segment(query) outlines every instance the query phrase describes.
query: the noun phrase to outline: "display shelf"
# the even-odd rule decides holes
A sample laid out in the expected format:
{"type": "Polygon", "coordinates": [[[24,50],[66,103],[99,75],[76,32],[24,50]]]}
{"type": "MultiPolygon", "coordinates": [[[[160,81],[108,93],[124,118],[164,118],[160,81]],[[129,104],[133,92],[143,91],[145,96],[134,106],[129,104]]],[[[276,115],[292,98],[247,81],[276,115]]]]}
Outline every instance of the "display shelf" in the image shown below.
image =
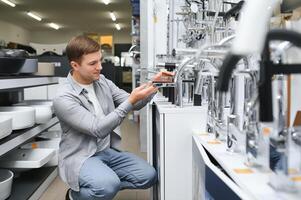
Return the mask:
{"type": "MultiPolygon", "coordinates": [[[[255,168],[250,168],[245,164],[246,158],[241,154],[228,152],[225,142],[220,141],[216,142],[213,134],[195,134],[193,137],[196,142],[202,145],[202,147],[206,150],[208,155],[212,156],[218,163],[221,167],[221,169],[225,171],[234,182],[236,184],[241,188],[244,193],[248,195],[252,199],[288,199],[295,200],[300,199],[300,192],[296,193],[291,193],[283,192],[278,190],[274,190],[269,184],[270,178],[274,173],[271,171],[265,171],[255,168]],[[246,171],[249,173],[238,173],[236,170],[241,169],[241,171],[246,171]]],[[[296,183],[298,188],[301,188],[301,183],[296,183]]]]}
{"type": "Polygon", "coordinates": [[[37,77],[32,76],[28,77],[17,76],[1,77],[0,75],[0,90],[7,90],[14,89],[31,87],[47,85],[56,84],[58,84],[58,77],[52,77],[48,76],[44,77],[37,76],[37,77]]]}
{"type": "Polygon", "coordinates": [[[58,118],[56,117],[54,117],[45,124],[36,125],[33,127],[26,129],[15,131],[10,135],[0,140],[0,156],[4,155],[4,154],[13,149],[17,147],[25,142],[30,139],[36,136],[42,132],[58,123],[58,118]]]}
{"type": "Polygon", "coordinates": [[[25,172],[24,172],[18,177],[13,180],[12,192],[8,200],[38,200],[43,193],[52,182],[57,176],[58,172],[57,171],[57,167],[45,167],[43,168],[35,169],[25,172]]]}

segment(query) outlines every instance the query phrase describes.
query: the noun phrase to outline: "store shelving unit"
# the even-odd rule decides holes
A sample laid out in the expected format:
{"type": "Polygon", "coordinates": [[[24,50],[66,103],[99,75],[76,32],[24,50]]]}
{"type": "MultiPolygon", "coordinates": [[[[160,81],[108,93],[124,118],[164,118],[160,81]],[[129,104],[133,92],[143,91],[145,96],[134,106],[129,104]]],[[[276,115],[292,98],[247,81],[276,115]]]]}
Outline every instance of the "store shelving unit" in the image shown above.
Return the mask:
{"type": "MultiPolygon", "coordinates": [[[[42,194],[56,177],[58,173],[57,171],[57,167],[44,167],[46,168],[34,169],[30,170],[26,172],[22,173],[18,177],[14,178],[11,196],[10,195],[9,199],[14,200],[23,200],[27,199],[32,200],[38,200],[42,194]]],[[[50,120],[45,124],[36,125],[30,128],[25,129],[16,131],[13,131],[13,133],[6,137],[0,140],[0,156],[2,156],[8,152],[16,148],[24,143],[29,140],[32,139],[44,131],[50,128],[58,123],[58,120],[56,116],[53,116],[51,120],[50,120]]],[[[0,92],[9,92],[14,90],[47,85],[58,84],[58,77],[32,77],[12,76],[10,77],[0,77],[0,92]]]]}
{"type": "Polygon", "coordinates": [[[56,77],[21,77],[15,76],[13,77],[0,77],[0,91],[3,90],[7,90],[21,88],[33,87],[46,85],[57,84],[58,82],[58,78],[56,77]]]}
{"type": "Polygon", "coordinates": [[[27,141],[33,138],[42,132],[58,123],[58,121],[57,117],[53,117],[48,123],[40,125],[37,125],[31,128],[26,129],[17,131],[15,131],[10,135],[0,140],[0,156],[1,156],[17,147],[27,141]]]}
{"type": "Polygon", "coordinates": [[[14,179],[11,196],[7,199],[10,200],[26,200],[24,199],[32,200],[36,200],[40,198],[40,197],[47,188],[56,177],[58,173],[57,171],[57,167],[46,167],[44,168],[34,169],[22,174],[21,176],[16,179],[14,179]]]}

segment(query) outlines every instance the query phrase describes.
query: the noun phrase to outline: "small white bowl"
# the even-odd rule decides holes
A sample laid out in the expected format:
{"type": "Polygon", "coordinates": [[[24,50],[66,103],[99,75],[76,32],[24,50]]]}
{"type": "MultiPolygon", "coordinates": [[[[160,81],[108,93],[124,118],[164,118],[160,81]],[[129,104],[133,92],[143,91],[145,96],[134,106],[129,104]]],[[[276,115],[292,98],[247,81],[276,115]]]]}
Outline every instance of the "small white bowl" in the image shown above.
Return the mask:
{"type": "Polygon", "coordinates": [[[12,117],[6,116],[0,116],[0,139],[1,139],[11,134],[12,130],[12,117]]]}
{"type": "Polygon", "coordinates": [[[33,108],[37,111],[35,113],[36,123],[38,124],[42,124],[47,123],[52,117],[52,113],[53,115],[51,108],[51,106],[47,105],[31,105],[29,106],[33,108]]]}
{"type": "Polygon", "coordinates": [[[0,200],[4,200],[8,198],[10,196],[11,192],[12,184],[14,175],[12,171],[5,169],[0,169],[0,200]]]}
{"type": "Polygon", "coordinates": [[[18,130],[31,127],[35,124],[35,109],[30,107],[18,106],[6,106],[4,107],[0,107],[0,116],[8,116],[12,118],[12,129],[14,130],[18,130]]]}

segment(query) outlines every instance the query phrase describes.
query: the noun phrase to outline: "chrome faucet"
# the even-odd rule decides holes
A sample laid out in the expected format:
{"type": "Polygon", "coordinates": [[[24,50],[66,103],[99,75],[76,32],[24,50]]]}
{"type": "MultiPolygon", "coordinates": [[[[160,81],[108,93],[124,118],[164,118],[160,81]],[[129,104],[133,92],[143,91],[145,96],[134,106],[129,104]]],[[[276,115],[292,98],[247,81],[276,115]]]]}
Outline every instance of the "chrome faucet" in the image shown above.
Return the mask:
{"type": "Polygon", "coordinates": [[[183,80],[181,76],[183,75],[184,70],[188,64],[192,62],[193,61],[195,61],[196,57],[185,57],[181,63],[180,63],[176,73],[174,81],[175,83],[175,104],[180,107],[183,107],[183,80]]]}

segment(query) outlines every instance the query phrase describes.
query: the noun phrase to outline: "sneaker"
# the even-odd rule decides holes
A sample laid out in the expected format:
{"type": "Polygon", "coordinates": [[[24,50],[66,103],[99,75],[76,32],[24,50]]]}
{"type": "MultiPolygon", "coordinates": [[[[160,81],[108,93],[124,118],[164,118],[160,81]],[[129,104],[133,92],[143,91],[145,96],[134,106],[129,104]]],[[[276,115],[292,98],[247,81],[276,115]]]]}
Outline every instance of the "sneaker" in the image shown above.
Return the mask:
{"type": "Polygon", "coordinates": [[[71,190],[70,188],[69,188],[66,193],[65,198],[65,200],[71,200],[70,196],[71,190]]]}

